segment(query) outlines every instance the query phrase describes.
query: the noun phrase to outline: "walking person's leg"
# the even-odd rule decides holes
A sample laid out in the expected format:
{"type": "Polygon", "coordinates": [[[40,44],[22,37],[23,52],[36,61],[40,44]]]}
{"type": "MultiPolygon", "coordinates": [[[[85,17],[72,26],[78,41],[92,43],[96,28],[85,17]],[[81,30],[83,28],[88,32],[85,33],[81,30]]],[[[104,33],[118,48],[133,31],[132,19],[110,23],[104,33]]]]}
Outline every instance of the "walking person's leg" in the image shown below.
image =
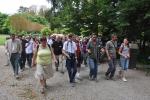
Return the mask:
{"type": "Polygon", "coordinates": [[[18,74],[20,73],[18,73],[19,69],[19,65],[20,55],[17,53],[15,56],[15,72],[16,78],[19,78],[18,74]]]}
{"type": "Polygon", "coordinates": [[[28,66],[29,68],[29,54],[26,54],[26,58],[28,66]]]}
{"type": "Polygon", "coordinates": [[[14,77],[15,75],[15,58],[14,54],[11,54],[10,61],[13,69],[14,77]]]}
{"type": "Polygon", "coordinates": [[[108,65],[109,67],[106,73],[105,74],[106,78],[109,79],[110,77],[110,73],[112,72],[113,68],[113,63],[112,59],[108,61],[108,65]]]}
{"type": "Polygon", "coordinates": [[[72,63],[72,72],[71,79],[74,83],[75,82],[75,78],[77,71],[76,61],[74,60],[73,59],[71,65],[72,63]]]}
{"type": "Polygon", "coordinates": [[[97,75],[98,69],[97,61],[95,59],[94,64],[94,76],[93,77],[95,81],[97,79],[97,75]]]}
{"type": "Polygon", "coordinates": [[[112,60],[112,69],[110,75],[110,79],[114,79],[113,78],[115,74],[116,68],[116,59],[114,57],[112,60]]]}
{"type": "Polygon", "coordinates": [[[60,55],[60,59],[61,71],[62,75],[64,72],[64,68],[65,62],[64,64],[65,57],[62,55],[60,55]]]}
{"type": "Polygon", "coordinates": [[[122,75],[122,79],[125,83],[127,81],[126,77],[126,73],[128,68],[129,63],[129,59],[125,59],[124,62],[124,66],[122,75]]]}
{"type": "Polygon", "coordinates": [[[68,73],[70,84],[72,82],[71,77],[72,70],[71,69],[71,65],[70,67],[71,63],[70,59],[67,59],[66,61],[66,65],[68,73]]]}
{"type": "Polygon", "coordinates": [[[32,61],[33,53],[30,53],[29,56],[29,67],[31,68],[32,61]]]}
{"type": "Polygon", "coordinates": [[[57,62],[55,63],[56,71],[58,71],[59,63],[59,55],[55,55],[57,62]]]}
{"type": "Polygon", "coordinates": [[[25,69],[26,57],[26,53],[23,53],[22,56],[22,69],[24,70],[25,69]]]}
{"type": "Polygon", "coordinates": [[[88,58],[89,62],[89,66],[90,70],[89,78],[92,79],[94,78],[94,66],[95,68],[94,64],[94,60],[90,58],[88,58]]]}

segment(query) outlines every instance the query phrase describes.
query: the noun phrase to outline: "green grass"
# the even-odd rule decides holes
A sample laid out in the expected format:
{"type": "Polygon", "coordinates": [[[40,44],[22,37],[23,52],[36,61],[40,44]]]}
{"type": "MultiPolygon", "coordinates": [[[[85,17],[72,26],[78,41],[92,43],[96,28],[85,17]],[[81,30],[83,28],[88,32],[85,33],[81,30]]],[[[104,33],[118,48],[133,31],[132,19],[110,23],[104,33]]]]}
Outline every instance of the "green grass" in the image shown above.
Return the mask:
{"type": "Polygon", "coordinates": [[[6,40],[6,37],[9,35],[1,35],[0,33],[0,45],[4,45],[6,40]]]}

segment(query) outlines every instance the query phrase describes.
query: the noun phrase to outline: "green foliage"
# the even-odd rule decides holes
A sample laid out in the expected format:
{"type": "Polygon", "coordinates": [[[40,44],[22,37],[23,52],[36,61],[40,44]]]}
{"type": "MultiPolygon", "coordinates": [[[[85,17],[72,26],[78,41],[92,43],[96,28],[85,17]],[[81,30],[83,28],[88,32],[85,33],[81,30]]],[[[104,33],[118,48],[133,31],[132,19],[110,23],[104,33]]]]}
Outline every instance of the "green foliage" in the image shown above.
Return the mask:
{"type": "Polygon", "coordinates": [[[4,35],[0,34],[0,45],[4,45],[6,40],[6,37],[9,35],[4,35]]]}
{"type": "Polygon", "coordinates": [[[3,15],[0,11],[0,34],[9,34],[9,30],[10,31],[7,25],[6,24],[7,18],[8,20],[8,15],[4,14],[3,15]]]}
{"type": "Polygon", "coordinates": [[[24,14],[25,17],[26,15],[26,18],[32,22],[34,22],[44,25],[46,25],[47,27],[48,23],[47,19],[41,16],[28,14],[24,14]]]}
{"type": "Polygon", "coordinates": [[[150,28],[150,1],[148,0],[46,0],[52,3],[52,8],[47,12],[45,17],[47,18],[50,23],[50,26],[53,31],[56,27],[58,29],[69,28],[68,32],[72,32],[78,35],[84,34],[86,36],[93,32],[99,34],[97,33],[101,33],[104,35],[108,35],[113,33],[117,33],[121,36],[126,36],[134,40],[141,37],[141,34],[143,31],[145,36],[149,32],[150,28]]]}
{"type": "Polygon", "coordinates": [[[50,28],[46,27],[44,27],[41,31],[42,34],[46,34],[47,35],[51,34],[51,32],[50,28]]]}

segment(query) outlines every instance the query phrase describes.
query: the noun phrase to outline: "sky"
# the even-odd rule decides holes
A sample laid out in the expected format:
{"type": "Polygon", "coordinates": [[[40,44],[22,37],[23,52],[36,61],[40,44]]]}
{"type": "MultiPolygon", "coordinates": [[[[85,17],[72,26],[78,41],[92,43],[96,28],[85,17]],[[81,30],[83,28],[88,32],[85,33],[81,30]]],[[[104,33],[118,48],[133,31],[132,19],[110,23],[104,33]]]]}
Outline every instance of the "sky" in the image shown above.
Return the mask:
{"type": "Polygon", "coordinates": [[[45,0],[0,0],[0,12],[8,14],[12,14],[16,13],[20,6],[28,7],[32,5],[37,5],[37,7],[40,7],[42,5],[47,5],[45,6],[50,7],[50,3],[49,5],[48,2],[45,0]]]}

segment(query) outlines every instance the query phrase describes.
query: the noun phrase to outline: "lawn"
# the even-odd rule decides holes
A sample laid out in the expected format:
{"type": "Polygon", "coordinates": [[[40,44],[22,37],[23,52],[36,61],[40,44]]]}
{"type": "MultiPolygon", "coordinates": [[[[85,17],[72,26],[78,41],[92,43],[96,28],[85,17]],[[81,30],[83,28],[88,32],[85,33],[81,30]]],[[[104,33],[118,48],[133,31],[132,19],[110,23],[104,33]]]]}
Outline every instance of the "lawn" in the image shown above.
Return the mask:
{"type": "Polygon", "coordinates": [[[1,35],[0,33],[0,45],[4,45],[5,43],[6,37],[9,35],[1,35]]]}

